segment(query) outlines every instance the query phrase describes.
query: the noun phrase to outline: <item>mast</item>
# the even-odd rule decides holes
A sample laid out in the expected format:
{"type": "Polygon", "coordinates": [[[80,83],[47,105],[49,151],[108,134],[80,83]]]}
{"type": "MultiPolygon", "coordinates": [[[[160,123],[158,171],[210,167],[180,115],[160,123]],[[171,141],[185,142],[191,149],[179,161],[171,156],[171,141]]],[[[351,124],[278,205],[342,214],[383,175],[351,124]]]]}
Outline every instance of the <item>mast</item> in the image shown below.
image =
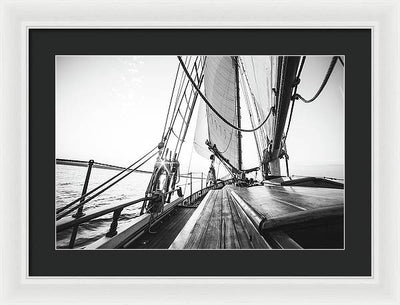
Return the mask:
{"type": "MultiPolygon", "coordinates": [[[[239,65],[238,56],[235,56],[234,59],[235,64],[235,68],[236,94],[236,106],[237,120],[237,124],[238,128],[241,128],[241,121],[240,106],[239,75],[239,65]]],[[[242,148],[241,133],[238,129],[237,133],[238,141],[238,169],[242,171],[242,148]]]]}
{"type": "MultiPolygon", "coordinates": [[[[277,176],[281,176],[280,167],[280,156],[282,149],[282,139],[283,135],[292,94],[293,86],[296,78],[296,74],[300,59],[300,56],[286,56],[282,58],[279,58],[280,63],[278,67],[278,93],[276,105],[276,116],[275,131],[272,146],[269,152],[268,161],[270,168],[271,174],[277,176]]],[[[268,175],[268,173],[264,173],[264,175],[268,175]]]]}

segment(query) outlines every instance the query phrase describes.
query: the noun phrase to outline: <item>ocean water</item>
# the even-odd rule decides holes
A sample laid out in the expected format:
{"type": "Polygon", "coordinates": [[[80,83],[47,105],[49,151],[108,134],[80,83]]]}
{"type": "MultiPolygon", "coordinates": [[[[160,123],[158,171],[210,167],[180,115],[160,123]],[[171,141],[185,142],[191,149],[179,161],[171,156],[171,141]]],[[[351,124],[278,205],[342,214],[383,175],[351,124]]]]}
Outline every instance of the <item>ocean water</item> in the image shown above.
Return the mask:
{"type": "MultiPolygon", "coordinates": [[[[128,202],[143,197],[150,178],[150,174],[134,172],[94,199],[85,204],[83,211],[97,207],[105,207],[110,204],[121,203],[128,202]]],[[[87,168],[83,167],[66,165],[56,165],[56,209],[64,206],[81,196],[81,194],[86,176],[87,168]]],[[[74,247],[81,247],[89,244],[104,236],[109,229],[112,219],[113,213],[109,213],[91,221],[80,225],[74,247]]],[[[88,187],[89,191],[107,180],[119,172],[115,170],[93,168],[91,174],[88,187]]],[[[118,224],[120,227],[139,215],[142,203],[140,203],[124,208],[121,214],[118,224]]],[[[68,247],[72,229],[69,229],[56,234],[56,248],[64,248],[68,247]]],[[[181,185],[186,197],[190,191],[189,186],[185,185],[187,179],[182,178],[178,185],[181,185]]],[[[199,180],[194,180],[193,185],[193,191],[199,190],[201,184],[199,180]]]]}
{"type": "MultiPolygon", "coordinates": [[[[335,164],[313,165],[308,164],[306,165],[296,164],[292,164],[289,162],[290,175],[312,176],[319,177],[326,177],[331,178],[344,179],[344,164],[335,164]]],[[[285,165],[282,162],[281,165],[282,174],[286,173],[285,165]]]]}

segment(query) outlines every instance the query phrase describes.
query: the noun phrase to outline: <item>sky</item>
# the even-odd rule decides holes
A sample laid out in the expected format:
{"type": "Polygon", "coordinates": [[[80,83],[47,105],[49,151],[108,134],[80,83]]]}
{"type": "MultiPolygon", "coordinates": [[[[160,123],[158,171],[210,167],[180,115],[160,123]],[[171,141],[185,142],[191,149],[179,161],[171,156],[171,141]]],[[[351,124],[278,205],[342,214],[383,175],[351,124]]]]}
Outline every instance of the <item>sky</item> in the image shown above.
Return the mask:
{"type": "MultiPolygon", "coordinates": [[[[176,71],[179,62],[176,56],[56,56],[56,158],[84,160],[93,159],[98,162],[122,166],[129,165],[160,142],[176,71]]],[[[338,62],[327,85],[316,102],[308,104],[296,102],[287,144],[291,174],[306,175],[322,175],[322,171],[328,176],[343,177],[344,151],[344,69],[338,62]]],[[[311,98],[318,89],[328,68],[331,57],[321,56],[311,56],[306,59],[298,91],[304,98],[311,98]]],[[[181,172],[194,171],[208,173],[209,160],[197,155],[192,146],[196,124],[198,102],[193,117],[181,155],[181,172]]],[[[253,134],[245,133],[242,141],[246,151],[243,155],[244,168],[259,166],[253,134]]],[[[242,128],[250,128],[250,123],[244,103],[242,103],[242,128]]],[[[150,163],[145,169],[151,169],[154,163],[150,163]]]]}

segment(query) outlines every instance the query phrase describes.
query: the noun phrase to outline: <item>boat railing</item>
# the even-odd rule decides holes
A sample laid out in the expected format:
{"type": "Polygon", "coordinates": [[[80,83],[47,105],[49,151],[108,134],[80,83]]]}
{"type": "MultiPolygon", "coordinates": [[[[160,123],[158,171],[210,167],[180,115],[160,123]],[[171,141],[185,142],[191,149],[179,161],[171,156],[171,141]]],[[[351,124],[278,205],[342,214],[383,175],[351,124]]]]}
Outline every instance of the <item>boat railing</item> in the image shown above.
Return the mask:
{"type": "Polygon", "coordinates": [[[154,148],[136,161],[132,164],[104,182],[93,189],[87,193],[87,187],[89,182],[91,170],[95,161],[90,160],[88,164],[88,168],[82,194],[79,198],[76,199],[62,207],[58,208],[56,211],[56,220],[60,220],[77,209],[79,211],[73,216],[77,218],[82,217],[83,206],[88,202],[92,200],[125,178],[139,168],[148,161],[152,158],[158,154],[158,151],[154,152],[157,147],[154,148]]]}
{"type": "MultiPolygon", "coordinates": [[[[90,210],[85,211],[85,214],[82,213],[79,217],[72,216],[68,216],[61,219],[56,222],[56,227],[57,233],[68,229],[73,228],[69,244],[69,248],[73,248],[74,246],[77,233],[79,225],[89,222],[92,220],[100,217],[110,213],[113,213],[112,221],[109,228],[108,232],[106,234],[107,237],[114,237],[117,233],[118,222],[121,214],[124,208],[128,207],[143,201],[155,199],[156,197],[149,196],[137,199],[127,202],[118,204],[114,204],[108,205],[104,207],[94,208],[90,210]]],[[[171,194],[177,191],[176,189],[164,194],[167,195],[171,194]]]]}
{"type": "MultiPolygon", "coordinates": [[[[113,222],[117,222],[120,215],[123,209],[125,208],[143,201],[152,199],[152,197],[144,197],[135,200],[120,204],[116,204],[108,205],[105,207],[95,208],[86,212],[84,215],[78,218],[75,218],[71,216],[63,218],[57,221],[56,228],[58,233],[59,232],[63,231],[75,226],[79,226],[80,224],[88,222],[96,218],[103,216],[112,212],[114,212],[113,218],[113,222]]],[[[115,233],[115,228],[111,225],[109,230],[108,235],[115,233]]]]}
{"type": "MultiPolygon", "coordinates": [[[[155,197],[144,197],[128,202],[117,204],[113,204],[85,211],[85,214],[82,213],[79,217],[71,216],[64,217],[57,221],[56,226],[57,233],[68,229],[73,228],[69,244],[69,248],[73,248],[75,243],[76,236],[79,225],[85,223],[110,213],[114,213],[112,219],[108,232],[104,235],[107,237],[112,237],[118,234],[117,229],[119,219],[123,209],[143,201],[155,199],[155,197]]],[[[223,187],[224,185],[232,183],[233,179],[227,179],[229,180],[219,181],[215,184],[204,188],[191,194],[182,200],[180,200],[179,206],[191,207],[195,207],[195,203],[207,194],[209,190],[223,187]]],[[[171,194],[178,191],[178,188],[165,193],[165,195],[171,194]]]]}

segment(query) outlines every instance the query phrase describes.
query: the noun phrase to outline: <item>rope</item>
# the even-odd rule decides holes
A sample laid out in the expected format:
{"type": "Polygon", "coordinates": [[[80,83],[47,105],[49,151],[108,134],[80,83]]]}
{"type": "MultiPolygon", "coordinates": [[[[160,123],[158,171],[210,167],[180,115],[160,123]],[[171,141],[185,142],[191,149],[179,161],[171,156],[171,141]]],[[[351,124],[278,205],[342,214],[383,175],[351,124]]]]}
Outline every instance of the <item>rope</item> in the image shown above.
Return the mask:
{"type": "MultiPolygon", "coordinates": [[[[300,76],[305,62],[306,56],[303,56],[296,78],[296,83],[293,96],[296,96],[297,92],[297,89],[300,82],[300,76]]],[[[285,135],[285,142],[289,131],[289,130],[292,118],[294,107],[294,99],[292,99],[292,103],[290,113],[287,127],[285,135]]]]}
{"type": "MultiPolygon", "coordinates": [[[[180,144],[178,142],[175,148],[175,152],[177,152],[177,156],[179,157],[182,149],[183,143],[186,137],[194,110],[197,101],[198,95],[197,91],[191,86],[189,98],[190,101],[191,99],[191,105],[188,104],[189,112],[187,118],[187,123],[185,126],[181,126],[183,133],[181,133],[183,139],[180,144]]],[[[200,68],[200,65],[202,58],[201,56],[198,56],[195,61],[194,64],[194,71],[192,68],[192,73],[195,72],[197,77],[198,83],[198,85],[200,88],[204,78],[204,64],[201,65],[200,78],[198,75],[198,68],[200,68]],[[197,63],[197,59],[199,59],[199,66],[195,63],[197,63]]]]}
{"type": "MultiPolygon", "coordinates": [[[[239,67],[241,71],[240,75],[242,82],[241,86],[244,93],[245,101],[247,105],[248,110],[251,122],[252,127],[253,129],[255,125],[255,121],[253,117],[253,110],[251,106],[250,99],[250,94],[252,98],[254,106],[254,110],[258,120],[260,120],[259,114],[255,100],[255,96],[252,92],[246,72],[243,62],[240,57],[240,65],[239,67]]],[[[255,131],[254,135],[258,153],[261,164],[262,161],[262,147],[266,147],[264,139],[266,138],[265,129],[261,129],[258,134],[255,131]]]]}
{"type": "Polygon", "coordinates": [[[299,94],[296,94],[292,97],[297,100],[298,99],[302,100],[305,103],[310,103],[314,101],[320,94],[323,90],[328,81],[339,58],[339,56],[334,56],[331,61],[330,65],[323,81],[320,87],[316,93],[312,98],[308,100],[304,98],[299,94]]]}
{"type": "Polygon", "coordinates": [[[177,80],[178,78],[180,67],[179,65],[178,68],[176,72],[175,78],[173,86],[172,94],[171,95],[169,104],[168,108],[167,115],[164,126],[162,137],[162,141],[164,140],[165,132],[166,132],[166,128],[170,112],[173,98],[176,85],[177,80]]]}
{"type": "MultiPolygon", "coordinates": [[[[184,77],[185,73],[181,72],[181,78],[179,87],[176,96],[175,104],[169,125],[169,128],[167,133],[164,137],[164,143],[168,143],[170,137],[171,131],[170,127],[171,128],[175,125],[176,119],[178,116],[178,111],[182,118],[182,115],[180,112],[180,108],[182,104],[183,98],[182,92],[186,93],[187,87],[188,89],[189,81],[184,77]]],[[[192,58],[192,56],[188,56],[185,60],[185,63],[186,61],[188,65],[190,65],[192,58]]],[[[193,73],[195,66],[193,65],[191,73],[193,73]]],[[[185,139],[181,139],[182,144],[184,140],[185,139]]],[[[196,57],[195,62],[196,64],[197,59],[196,57]]],[[[193,91],[193,88],[190,90],[193,91]]],[[[165,147],[167,146],[166,144],[165,147]]],[[[164,155],[164,150],[163,153],[164,155]]]]}
{"type": "Polygon", "coordinates": [[[63,207],[59,208],[56,212],[57,213],[61,212],[69,207],[83,199],[91,194],[111,181],[130,169],[139,162],[151,153],[158,147],[156,146],[150,151],[136,161],[128,167],[123,170],[103,183],[85,194],[75,200],[63,207]]]}
{"type": "Polygon", "coordinates": [[[255,128],[251,129],[245,129],[239,128],[231,123],[222,116],[211,104],[201,91],[197,86],[189,73],[186,67],[181,58],[181,56],[178,56],[178,58],[186,75],[194,88],[195,88],[198,93],[202,98],[207,105],[221,120],[234,129],[243,132],[253,132],[257,130],[263,126],[266,122],[272,113],[273,107],[271,107],[267,116],[261,124],[255,128]]]}
{"type": "Polygon", "coordinates": [[[172,134],[176,137],[178,141],[182,141],[182,139],[181,138],[177,136],[172,127],[170,127],[172,134]]]}
{"type": "MultiPolygon", "coordinates": [[[[177,70],[177,74],[178,72],[180,77],[180,79],[178,89],[176,90],[176,87],[177,83],[174,83],[173,90],[171,97],[171,103],[172,101],[174,96],[175,90],[176,92],[177,90],[175,97],[174,108],[173,108],[169,124],[169,128],[174,125],[174,123],[178,114],[176,113],[176,109],[178,105],[178,101],[180,96],[181,96],[181,91],[184,85],[185,80],[184,79],[184,73],[179,73],[180,65],[177,70]]],[[[167,133],[164,135],[163,140],[166,144],[168,142],[170,135],[170,129],[168,129],[167,133]]],[[[168,123],[169,119],[169,113],[168,115],[165,123],[165,127],[168,123]]],[[[185,62],[187,62],[189,57],[189,64],[191,60],[190,56],[185,59],[185,62]]],[[[163,135],[165,132],[164,130],[163,135]]],[[[180,103],[179,106],[180,108],[180,103]]]]}
{"type": "MultiPolygon", "coordinates": [[[[123,179],[132,173],[152,158],[159,153],[156,151],[149,157],[144,161],[122,177],[118,179],[108,186],[95,194],[92,196],[84,200],[74,207],[58,216],[57,217],[56,219],[58,220],[67,215],[81,206],[90,201],[123,179]]],[[[58,210],[57,213],[58,214],[85,197],[91,194],[96,190],[97,190],[102,186],[109,182],[127,170],[128,170],[128,168],[126,169],[110,179],[106,182],[92,190],[66,206],[58,210]]],[[[134,164],[138,163],[141,160],[145,158],[145,156],[149,155],[154,149],[153,150],[137,161],[134,164]]]]}

